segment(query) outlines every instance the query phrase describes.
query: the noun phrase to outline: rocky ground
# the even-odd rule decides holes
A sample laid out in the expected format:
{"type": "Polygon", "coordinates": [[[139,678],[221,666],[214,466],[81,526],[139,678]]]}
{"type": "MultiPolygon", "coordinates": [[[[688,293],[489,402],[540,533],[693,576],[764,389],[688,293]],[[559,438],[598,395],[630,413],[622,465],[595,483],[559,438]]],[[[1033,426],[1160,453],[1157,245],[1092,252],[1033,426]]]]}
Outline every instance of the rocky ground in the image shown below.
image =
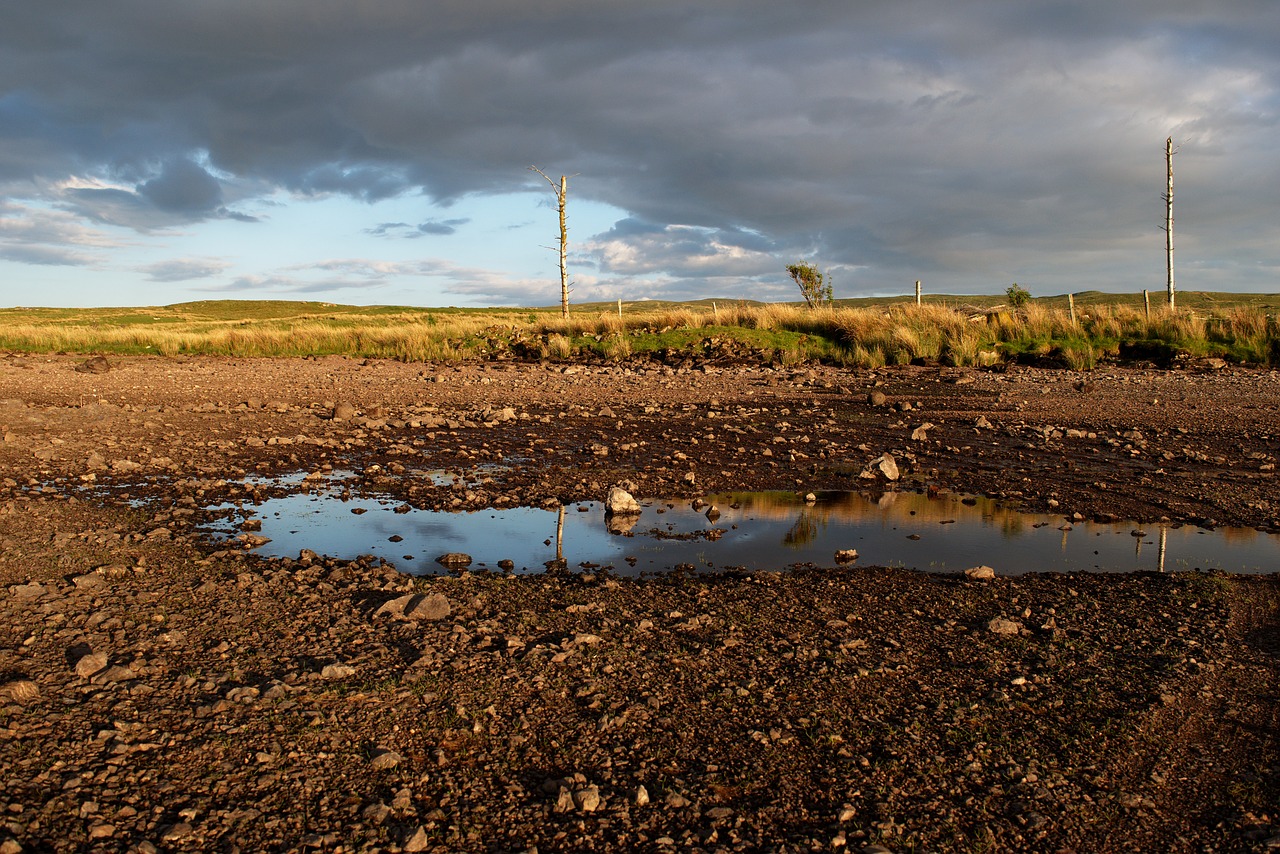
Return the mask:
{"type": "Polygon", "coordinates": [[[363,488],[423,508],[460,509],[596,500],[625,479],[640,497],[690,498],[724,489],[933,489],[984,493],[1071,518],[1126,518],[1280,530],[1274,461],[1280,452],[1280,374],[1234,370],[973,371],[911,366],[868,372],[698,362],[567,367],[505,363],[445,367],[343,359],[263,360],[9,356],[0,368],[0,853],[51,850],[718,851],[1263,850],[1280,847],[1280,591],[1276,577],[1032,575],[979,580],[869,567],[633,579],[571,568],[519,578],[470,572],[415,579],[373,559],[268,559],[204,538],[196,527],[218,501],[253,502],[271,488],[245,485],[242,477],[340,469],[361,471],[363,488]],[[435,484],[413,475],[423,467],[479,476],[435,484]],[[887,453],[900,477],[885,478],[887,453]]]}

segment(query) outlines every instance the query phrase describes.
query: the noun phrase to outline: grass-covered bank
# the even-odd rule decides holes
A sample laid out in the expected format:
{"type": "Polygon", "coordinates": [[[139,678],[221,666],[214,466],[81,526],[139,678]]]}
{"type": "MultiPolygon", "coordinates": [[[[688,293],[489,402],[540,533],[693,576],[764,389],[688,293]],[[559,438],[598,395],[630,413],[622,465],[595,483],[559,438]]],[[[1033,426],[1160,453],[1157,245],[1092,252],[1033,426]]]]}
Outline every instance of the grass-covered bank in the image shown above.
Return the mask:
{"type": "Polygon", "coordinates": [[[810,361],[861,367],[924,362],[961,366],[991,366],[1012,361],[1053,364],[1084,371],[1106,361],[1148,361],[1168,366],[1188,358],[1218,358],[1237,364],[1280,366],[1280,296],[1182,293],[1177,312],[1157,305],[1146,311],[1139,295],[1078,294],[1073,319],[1065,298],[1041,298],[1016,308],[995,297],[931,297],[919,306],[907,300],[845,301],[815,311],[793,304],[694,302],[578,306],[566,321],[549,309],[458,309],[341,306],[322,303],[267,301],[220,301],[125,309],[0,309],[0,348],[22,352],[201,354],[268,357],[335,354],[414,361],[447,361],[494,358],[527,360],[596,358],[619,360],[636,357],[738,353],[789,364],[810,361]]]}

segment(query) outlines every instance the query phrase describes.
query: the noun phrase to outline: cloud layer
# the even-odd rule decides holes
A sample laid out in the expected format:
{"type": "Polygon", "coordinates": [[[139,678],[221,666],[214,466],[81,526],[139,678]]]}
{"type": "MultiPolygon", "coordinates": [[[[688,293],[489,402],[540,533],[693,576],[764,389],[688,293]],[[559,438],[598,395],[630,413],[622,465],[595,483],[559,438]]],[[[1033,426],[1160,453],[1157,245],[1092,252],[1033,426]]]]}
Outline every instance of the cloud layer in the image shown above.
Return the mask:
{"type": "MultiPolygon", "coordinates": [[[[571,199],[604,201],[629,213],[626,220],[575,245],[584,289],[644,288],[649,296],[740,294],[792,297],[781,265],[805,257],[830,269],[840,295],[903,291],[917,278],[949,291],[1000,290],[1016,279],[1038,292],[1160,286],[1164,138],[1178,141],[1179,255],[1188,287],[1274,290],[1280,240],[1274,197],[1280,171],[1274,138],[1280,107],[1280,5],[1273,0],[1084,2],[821,0],[800,5],[748,0],[646,0],[641,3],[383,0],[379,3],[223,0],[186,4],[146,0],[54,3],[9,3],[0,8],[0,194],[0,257],[35,264],[90,265],[111,254],[84,232],[106,226],[145,233],[232,218],[251,222],[251,202],[282,191],[304,197],[345,196],[369,202],[420,192],[436,202],[546,187],[527,165],[571,175],[571,199]]],[[[466,217],[352,224],[352,230],[387,237],[446,237],[469,225],[466,217]]],[[[202,259],[148,270],[156,282],[223,267],[202,259]]],[[[521,302],[519,276],[484,293],[521,302]]],[[[465,277],[444,285],[466,295],[482,285],[465,277]]]]}

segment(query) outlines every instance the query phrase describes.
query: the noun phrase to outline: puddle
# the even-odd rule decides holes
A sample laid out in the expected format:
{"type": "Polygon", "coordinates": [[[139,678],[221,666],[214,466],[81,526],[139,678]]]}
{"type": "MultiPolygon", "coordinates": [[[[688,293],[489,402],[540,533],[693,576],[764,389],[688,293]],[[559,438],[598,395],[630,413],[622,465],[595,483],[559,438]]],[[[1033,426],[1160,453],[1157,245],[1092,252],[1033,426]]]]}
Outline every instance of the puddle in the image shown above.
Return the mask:
{"type": "Polygon", "coordinates": [[[568,506],[561,511],[526,508],[464,512],[416,511],[392,500],[340,497],[334,492],[324,491],[269,498],[255,505],[217,507],[227,518],[212,534],[226,540],[238,535],[245,514],[262,522],[255,535],[271,539],[253,551],[267,556],[296,557],[302,549],[349,560],[364,555],[380,556],[409,574],[438,574],[446,571],[435,559],[446,552],[471,554],[471,569],[499,570],[499,561],[512,561],[516,572],[536,572],[561,556],[569,568],[611,567],[619,576],[666,571],[684,563],[699,571],[784,569],[795,564],[835,565],[836,550],[857,549],[857,565],[886,565],[938,572],[956,572],[985,563],[1001,574],[1086,571],[1103,572],[1218,570],[1258,575],[1280,571],[1280,536],[1247,529],[1207,529],[1126,523],[1066,522],[1062,516],[1019,513],[993,500],[955,495],[822,493],[810,504],[791,492],[705,495],[721,514],[713,521],[688,501],[648,501],[626,532],[609,531],[602,505],[593,501],[568,506]]]}

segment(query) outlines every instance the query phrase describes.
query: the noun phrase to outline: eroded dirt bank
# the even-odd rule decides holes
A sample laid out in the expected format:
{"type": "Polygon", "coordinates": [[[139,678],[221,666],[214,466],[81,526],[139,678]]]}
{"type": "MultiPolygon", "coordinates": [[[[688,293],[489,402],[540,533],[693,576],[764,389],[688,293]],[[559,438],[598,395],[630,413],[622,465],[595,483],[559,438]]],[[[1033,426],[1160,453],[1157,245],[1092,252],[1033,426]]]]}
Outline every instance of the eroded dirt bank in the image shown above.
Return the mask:
{"type": "Polygon", "coordinates": [[[515,578],[477,574],[416,580],[369,560],[265,560],[203,541],[192,528],[210,502],[254,498],[236,478],[333,467],[363,471],[366,486],[419,507],[466,508],[598,499],[611,484],[630,479],[641,496],[692,497],[723,489],[917,488],[981,492],[1064,514],[1280,529],[1274,462],[1280,451],[1280,375],[1263,372],[985,372],[913,367],[870,372],[740,367],[430,366],[346,360],[113,359],[107,373],[78,372],[82,357],[0,359],[0,693],[0,845],[10,850],[842,850],[1261,850],[1277,844],[1280,598],[1275,578],[1033,576],[984,582],[865,567],[712,578],[675,575],[637,581],[575,571],[515,578]],[[423,482],[414,470],[476,471],[480,485],[423,482]],[[871,462],[892,454],[902,478],[890,484],[871,462]]]}

